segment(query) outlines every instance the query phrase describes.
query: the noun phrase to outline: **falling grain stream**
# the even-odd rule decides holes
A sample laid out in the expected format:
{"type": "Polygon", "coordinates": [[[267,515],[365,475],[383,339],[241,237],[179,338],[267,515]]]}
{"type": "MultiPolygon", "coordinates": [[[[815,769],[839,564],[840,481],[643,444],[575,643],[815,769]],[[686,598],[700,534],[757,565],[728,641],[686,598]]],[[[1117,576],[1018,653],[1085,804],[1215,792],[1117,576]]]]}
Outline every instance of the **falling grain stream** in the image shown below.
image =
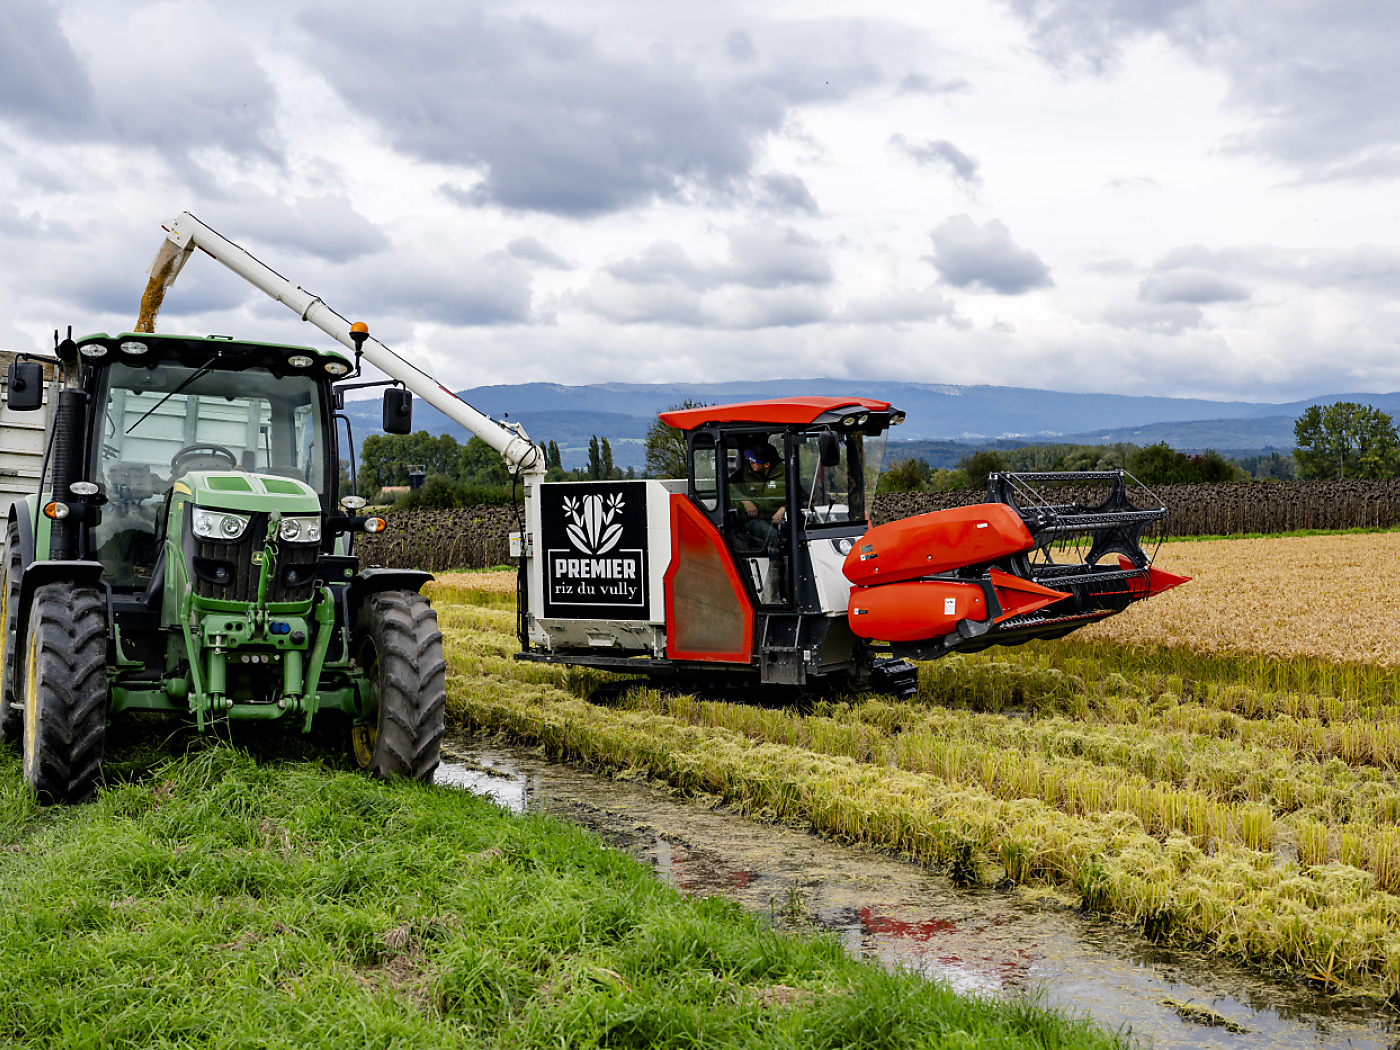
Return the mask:
{"type": "Polygon", "coordinates": [[[1299,984],[1274,981],[1220,959],[1154,948],[1136,931],[1009,891],[957,889],[949,880],[883,853],[835,844],[806,833],[687,802],[651,783],[612,780],[505,745],[458,738],[447,749],[437,782],[481,793],[517,813],[544,813],[581,823],[654,868],[658,876],[689,895],[723,895],[781,927],[814,929],[836,935],[850,952],[912,969],[971,993],[998,996],[1041,994],[1048,1006],[1090,1016],[1106,1028],[1125,1028],[1153,1047],[1400,1047],[1400,1021],[1387,1009],[1331,999],[1299,984]],[[1206,1008],[1243,1031],[1186,1020],[1162,1000],[1206,1008]]]}

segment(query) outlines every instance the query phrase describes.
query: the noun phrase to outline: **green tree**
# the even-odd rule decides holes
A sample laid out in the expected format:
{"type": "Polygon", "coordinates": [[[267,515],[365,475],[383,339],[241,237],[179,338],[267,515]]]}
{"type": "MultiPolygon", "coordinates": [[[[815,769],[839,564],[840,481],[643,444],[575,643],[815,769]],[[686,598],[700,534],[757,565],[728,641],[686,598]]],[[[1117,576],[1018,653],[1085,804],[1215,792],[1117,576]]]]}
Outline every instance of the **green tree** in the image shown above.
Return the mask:
{"type": "Polygon", "coordinates": [[[621,474],[615,471],[611,447],[608,439],[604,437],[601,441],[601,471],[600,476],[605,479],[612,479],[621,474]]]}
{"type": "Polygon", "coordinates": [[[597,435],[591,435],[589,445],[588,456],[587,477],[597,481],[602,475],[602,462],[599,441],[597,435]]]}
{"type": "Polygon", "coordinates": [[[1380,478],[1393,477],[1400,473],[1400,439],[1391,416],[1369,405],[1350,402],[1338,402],[1330,405],[1309,407],[1295,423],[1296,458],[1299,478],[1380,478]]]}
{"type": "MultiPolygon", "coordinates": [[[[645,462],[647,475],[654,478],[683,478],[687,476],[687,446],[685,432],[664,422],[658,417],[649,427],[645,442],[645,462]]],[[[671,405],[666,411],[675,411],[706,407],[705,402],[687,399],[678,405],[671,405]]]]}
{"type": "Polygon", "coordinates": [[[989,474],[1006,470],[1005,462],[1000,453],[994,450],[980,450],[963,457],[958,463],[958,469],[964,473],[968,480],[968,488],[984,488],[989,474]]]}
{"type": "Polygon", "coordinates": [[[921,491],[929,479],[931,468],[925,459],[911,457],[893,464],[885,470],[879,480],[878,491],[885,492],[902,492],[921,491]]]}
{"type": "Polygon", "coordinates": [[[546,467],[562,469],[561,454],[559,447],[554,440],[549,440],[546,450],[546,467]]]}

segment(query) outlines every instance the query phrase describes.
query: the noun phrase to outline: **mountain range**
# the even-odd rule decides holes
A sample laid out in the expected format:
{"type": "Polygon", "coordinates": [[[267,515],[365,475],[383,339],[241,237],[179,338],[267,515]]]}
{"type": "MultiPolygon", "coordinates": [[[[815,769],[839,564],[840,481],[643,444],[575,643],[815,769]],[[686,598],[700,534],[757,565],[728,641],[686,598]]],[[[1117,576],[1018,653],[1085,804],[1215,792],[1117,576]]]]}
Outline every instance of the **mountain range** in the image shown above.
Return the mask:
{"type": "MultiPolygon", "coordinates": [[[[566,468],[583,464],[590,435],[609,438],[617,466],[643,466],[643,440],[657,413],[687,400],[712,404],[809,394],[865,397],[889,401],[908,415],[904,424],[890,432],[890,441],[951,441],[973,447],[1007,443],[1067,442],[1084,444],[1126,442],[1143,445],[1164,441],[1178,450],[1197,451],[1208,448],[1237,453],[1269,449],[1292,450],[1294,420],[1310,406],[1342,401],[1365,402],[1393,415],[1400,415],[1400,393],[1327,395],[1286,404],[1051,391],[1030,388],[814,379],[700,384],[637,384],[611,383],[571,386],[543,383],[486,386],[457,391],[458,396],[485,414],[521,423],[537,444],[553,440],[561,447],[566,468]]],[[[466,430],[420,399],[415,398],[413,428],[467,440],[466,430]]],[[[357,442],[381,430],[380,401],[376,398],[346,402],[357,442]]]]}

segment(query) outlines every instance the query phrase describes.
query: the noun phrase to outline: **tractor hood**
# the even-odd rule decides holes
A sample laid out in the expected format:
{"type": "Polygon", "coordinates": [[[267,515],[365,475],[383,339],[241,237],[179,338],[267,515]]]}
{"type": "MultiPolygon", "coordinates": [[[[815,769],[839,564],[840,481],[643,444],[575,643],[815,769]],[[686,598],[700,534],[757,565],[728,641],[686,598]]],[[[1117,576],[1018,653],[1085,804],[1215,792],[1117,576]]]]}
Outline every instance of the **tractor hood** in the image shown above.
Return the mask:
{"type": "Polygon", "coordinates": [[[174,484],[175,492],[189,495],[196,505],[237,511],[264,512],[275,510],[293,514],[319,514],[322,510],[318,495],[313,488],[304,482],[287,477],[239,471],[191,471],[181,476],[174,484]]]}

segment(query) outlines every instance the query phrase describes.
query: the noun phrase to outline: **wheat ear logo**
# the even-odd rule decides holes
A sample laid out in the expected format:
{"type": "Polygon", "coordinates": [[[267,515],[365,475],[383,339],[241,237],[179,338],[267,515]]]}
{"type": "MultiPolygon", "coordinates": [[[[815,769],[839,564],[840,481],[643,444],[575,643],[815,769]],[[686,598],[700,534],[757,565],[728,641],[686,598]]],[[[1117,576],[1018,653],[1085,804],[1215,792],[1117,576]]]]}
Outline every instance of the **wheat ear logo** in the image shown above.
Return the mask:
{"type": "Polygon", "coordinates": [[[622,523],[616,520],[620,515],[624,506],[622,494],[606,495],[591,494],[579,498],[565,497],[563,510],[569,521],[565,529],[571,543],[582,552],[592,555],[601,555],[615,547],[622,537],[622,523]]]}

